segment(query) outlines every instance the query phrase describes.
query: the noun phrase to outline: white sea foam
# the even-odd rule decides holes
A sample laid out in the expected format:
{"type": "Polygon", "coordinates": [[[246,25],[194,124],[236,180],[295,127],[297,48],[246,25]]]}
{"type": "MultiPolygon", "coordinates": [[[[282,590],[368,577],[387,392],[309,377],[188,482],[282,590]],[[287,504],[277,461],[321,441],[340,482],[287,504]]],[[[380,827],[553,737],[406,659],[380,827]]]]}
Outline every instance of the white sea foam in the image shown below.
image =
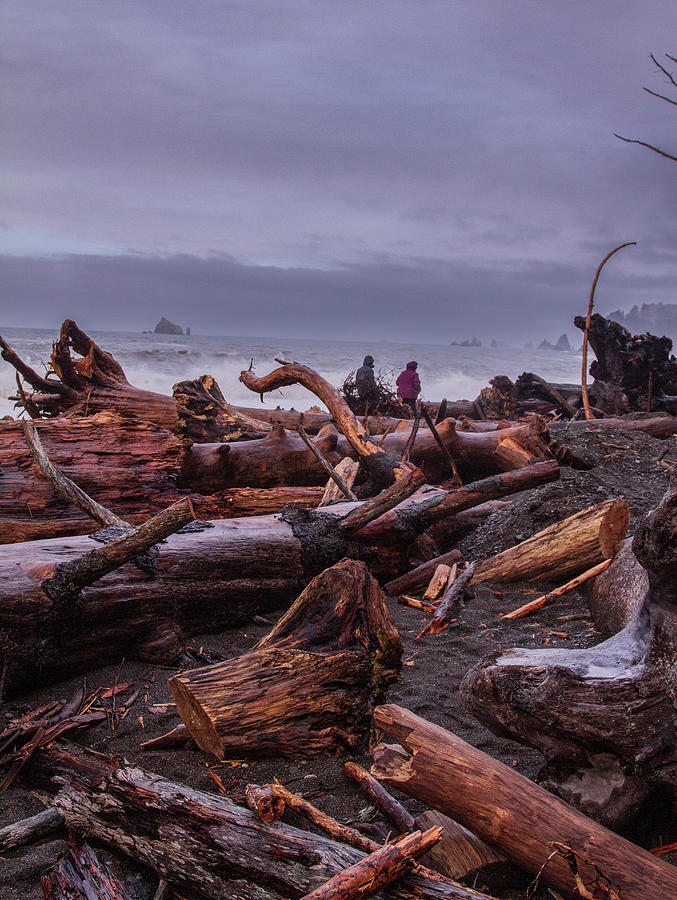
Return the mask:
{"type": "MultiPolygon", "coordinates": [[[[371,354],[376,359],[376,368],[394,379],[410,359],[418,360],[424,399],[473,399],[495,374],[505,374],[513,379],[523,371],[533,371],[554,382],[576,382],[580,376],[580,354],[488,348],[468,348],[455,346],[288,339],[208,336],[199,335],[179,336],[93,332],[92,337],[121,363],[130,382],[142,388],[168,394],[176,382],[208,373],[215,377],[228,400],[236,405],[257,406],[261,401],[238,381],[241,370],[249,368],[252,358],[257,374],[264,374],[276,367],[275,358],[301,362],[315,369],[334,385],[340,385],[348,373],[360,366],[364,355],[371,354]]],[[[43,374],[50,355],[54,333],[43,329],[0,329],[4,338],[28,364],[43,374]]],[[[316,398],[303,388],[294,386],[264,396],[264,407],[282,406],[304,409],[317,403],[316,398]]],[[[13,405],[7,398],[16,392],[14,369],[0,359],[0,416],[13,413],[13,405]]]]}

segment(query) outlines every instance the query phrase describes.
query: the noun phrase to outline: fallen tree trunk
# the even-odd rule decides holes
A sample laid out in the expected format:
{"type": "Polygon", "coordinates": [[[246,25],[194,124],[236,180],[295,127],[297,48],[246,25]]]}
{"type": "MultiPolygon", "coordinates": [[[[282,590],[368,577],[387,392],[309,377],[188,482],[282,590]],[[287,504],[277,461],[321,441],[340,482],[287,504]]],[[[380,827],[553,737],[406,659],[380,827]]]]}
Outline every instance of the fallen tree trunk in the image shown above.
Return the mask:
{"type": "Polygon", "coordinates": [[[60,812],[53,807],[49,808],[33,816],[0,828],[0,854],[21,846],[34,843],[60,829],[64,826],[64,819],[60,812]]]}
{"type": "Polygon", "coordinates": [[[309,757],[353,750],[362,740],[369,727],[374,704],[382,698],[388,685],[399,676],[401,649],[400,637],[387,609],[383,593],[363,563],[345,559],[313,579],[273,630],[252,650],[235,659],[174,675],[168,682],[178,712],[199,748],[221,759],[227,756],[278,754],[309,757]]]}
{"type": "Polygon", "coordinates": [[[575,853],[584,882],[597,882],[597,874],[590,864],[595,865],[623,900],[663,900],[677,894],[677,869],[589,819],[512,769],[469,745],[453,734],[393,704],[375,709],[375,726],[399,744],[393,745],[381,744],[375,748],[372,772],[376,777],[450,816],[471,828],[485,840],[502,850],[521,867],[534,875],[540,872],[542,879],[572,899],[580,895],[570,868],[565,859],[554,851],[554,843],[559,842],[575,853]]]}
{"type": "Polygon", "coordinates": [[[605,560],[613,557],[624,541],[629,523],[629,507],[626,500],[616,499],[586,509],[545,529],[532,537],[509,549],[477,564],[473,578],[473,583],[527,580],[532,581],[543,579],[555,580],[584,571],[605,560]]]}
{"type": "Polygon", "coordinates": [[[674,800],[677,790],[677,732],[673,681],[677,657],[677,481],[673,484],[659,506],[642,521],[633,541],[633,551],[647,573],[649,587],[640,610],[623,630],[594,648],[575,650],[511,650],[491,655],[466,677],[462,691],[474,715],[495,731],[539,749],[548,762],[541,776],[547,784],[568,800],[608,825],[619,826],[636,813],[644,800],[656,789],[674,800]]]}
{"type": "MultiPolygon", "coordinates": [[[[264,825],[252,811],[238,806],[225,797],[198,791],[130,766],[106,766],[99,757],[79,757],[61,750],[39,751],[31,761],[28,775],[33,783],[53,790],[52,777],[64,780],[53,803],[64,816],[69,827],[101,841],[163,874],[165,879],[180,889],[196,890],[213,900],[297,900],[365,856],[362,852],[319,835],[279,823],[264,825]]],[[[444,880],[436,881],[411,874],[388,894],[394,898],[420,897],[429,900],[481,900],[482,896],[471,890],[444,880]]]]}
{"type": "Polygon", "coordinates": [[[345,503],[315,511],[287,506],[282,515],[223,520],[193,525],[191,532],[171,536],[160,548],[155,571],[140,571],[135,565],[124,565],[83,590],[77,603],[49,599],[42,584],[54,574],[58,565],[73,561],[92,549],[92,538],[84,537],[27,542],[0,546],[0,632],[3,636],[1,667],[6,659],[7,689],[16,691],[40,681],[44,683],[125,657],[168,662],[176,658],[187,635],[237,626],[259,614],[286,607],[314,575],[346,556],[365,559],[377,577],[388,577],[406,566],[406,547],[394,534],[393,545],[374,548],[355,542],[341,526],[342,517],[361,504],[345,503]]]}
{"type": "Polygon", "coordinates": [[[394,532],[409,537],[419,534],[431,525],[455,515],[460,512],[485,502],[539,486],[559,479],[560,467],[556,460],[548,460],[511,471],[497,474],[467,485],[447,491],[425,487],[411,498],[370,523],[355,534],[356,539],[375,544],[386,537],[390,542],[394,532]]]}
{"type": "Polygon", "coordinates": [[[641,609],[649,587],[648,574],[632,551],[632,539],[628,538],[610,564],[609,568],[583,587],[582,593],[598,630],[606,637],[616,634],[628,625],[641,609]]]}

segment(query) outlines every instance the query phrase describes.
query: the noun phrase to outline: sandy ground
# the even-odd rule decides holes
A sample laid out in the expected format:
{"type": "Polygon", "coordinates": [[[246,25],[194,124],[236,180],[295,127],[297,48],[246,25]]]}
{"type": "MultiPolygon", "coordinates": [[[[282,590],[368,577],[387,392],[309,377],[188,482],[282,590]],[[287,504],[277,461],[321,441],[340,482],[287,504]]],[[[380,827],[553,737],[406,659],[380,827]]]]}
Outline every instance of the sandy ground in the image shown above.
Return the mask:
{"type": "MultiPolygon", "coordinates": [[[[390,690],[387,698],[442,726],[529,777],[535,778],[542,761],[540,754],[492,734],[466,711],[457,692],[464,674],[486,654],[497,649],[517,646],[588,647],[600,640],[580,593],[574,592],[525,619],[504,622],[499,615],[539,595],[546,585],[532,585],[478,586],[459,611],[456,622],[442,635],[415,640],[427,616],[392,599],[388,603],[404,643],[402,678],[390,690]],[[552,631],[567,633],[568,639],[553,636],[552,631]]],[[[164,776],[212,793],[219,791],[209,772],[217,773],[231,798],[242,803],[244,785],[249,781],[264,783],[275,777],[342,821],[378,822],[364,797],[342,776],[343,759],[301,760],[270,758],[214,763],[196,749],[144,753],[139,743],[172,729],[180,720],[171,706],[158,713],[155,705],[171,701],[166,680],[175,670],[128,661],[87,674],[88,690],[132,680],[141,690],[138,700],[114,732],[103,724],[73,735],[74,742],[117,755],[164,776]]],[[[586,455],[593,467],[586,472],[563,468],[561,481],[518,497],[464,539],[460,545],[467,558],[481,558],[509,546],[565,516],[608,497],[625,496],[630,503],[633,527],[639,517],[658,502],[667,486],[671,460],[677,459],[677,440],[657,441],[645,435],[606,430],[566,438],[581,455],[586,455]]],[[[65,834],[12,853],[0,865],[0,897],[10,900],[31,900],[42,897],[38,877],[59,857],[65,846],[65,834]]],[[[270,626],[259,622],[237,630],[194,638],[190,645],[228,658],[247,651],[266,633],[270,626]]],[[[110,862],[131,895],[142,900],[152,897],[157,883],[154,874],[103,848],[100,856],[110,862]]],[[[656,807],[650,819],[643,817],[629,827],[628,835],[648,847],[677,840],[677,824],[656,807]]],[[[4,704],[0,725],[47,700],[70,697],[82,679],[76,678],[32,692],[4,704]]],[[[44,805],[25,783],[18,782],[0,800],[0,826],[40,811],[44,805]]],[[[491,885],[495,897],[524,898],[528,879],[520,884],[491,885]]],[[[403,803],[415,814],[423,808],[402,795],[403,803]]],[[[354,758],[368,767],[371,758],[366,754],[354,758]]],[[[535,897],[552,896],[543,889],[535,897]]]]}

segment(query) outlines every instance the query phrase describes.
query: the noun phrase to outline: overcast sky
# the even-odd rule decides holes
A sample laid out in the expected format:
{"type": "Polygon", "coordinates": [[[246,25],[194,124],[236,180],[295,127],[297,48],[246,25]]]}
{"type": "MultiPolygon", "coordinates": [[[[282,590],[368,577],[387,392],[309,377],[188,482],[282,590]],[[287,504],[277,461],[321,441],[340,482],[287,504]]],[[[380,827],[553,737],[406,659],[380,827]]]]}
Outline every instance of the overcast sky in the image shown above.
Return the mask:
{"type": "Polygon", "coordinates": [[[70,315],[86,328],[145,329],[163,314],[200,332],[433,340],[469,337],[557,337],[586,306],[591,279],[601,258],[619,242],[638,241],[614,257],[599,283],[597,307],[602,311],[653,301],[677,302],[677,164],[614,137],[614,131],[677,151],[676,109],[641,89],[670,90],[648,55],[677,55],[677,4],[672,0],[340,0],[116,0],[4,0],[2,5],[3,199],[0,326],[53,325],[70,315]]]}

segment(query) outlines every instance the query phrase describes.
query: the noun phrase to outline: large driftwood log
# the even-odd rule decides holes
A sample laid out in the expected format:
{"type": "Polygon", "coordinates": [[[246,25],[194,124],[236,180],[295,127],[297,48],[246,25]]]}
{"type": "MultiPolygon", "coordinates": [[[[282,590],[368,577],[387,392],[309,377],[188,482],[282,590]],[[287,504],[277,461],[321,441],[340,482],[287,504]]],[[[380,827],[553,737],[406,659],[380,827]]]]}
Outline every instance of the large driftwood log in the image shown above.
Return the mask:
{"type": "Polygon", "coordinates": [[[492,729],[541,750],[548,763],[541,777],[562,796],[607,824],[620,825],[636,812],[653,787],[674,798],[677,788],[677,702],[675,698],[675,675],[677,659],[677,480],[657,508],[642,521],[633,541],[634,552],[648,575],[649,587],[641,608],[622,631],[590,650],[511,650],[489,656],[467,676],[462,690],[473,713],[492,729]]]}
{"type": "MultiPolygon", "coordinates": [[[[613,415],[633,410],[646,411],[666,409],[673,413],[677,407],[677,361],[670,354],[673,342],[667,337],[659,337],[649,334],[633,336],[623,326],[596,313],[590,317],[588,335],[596,357],[589,370],[596,382],[590,390],[591,401],[597,407],[613,415]]],[[[587,327],[584,317],[578,316],[574,320],[575,326],[583,330],[587,327]]]]}
{"type": "Polygon", "coordinates": [[[616,499],[583,510],[547,528],[521,543],[477,564],[473,577],[473,583],[526,580],[533,581],[542,579],[555,580],[584,571],[602,561],[613,557],[620,548],[625,538],[629,522],[629,507],[626,500],[616,499]]]}
{"type": "MultiPolygon", "coordinates": [[[[26,772],[32,783],[53,790],[52,778],[60,779],[55,804],[71,828],[103,842],[159,872],[172,884],[217,900],[297,900],[365,856],[360,851],[315,834],[279,823],[267,825],[248,809],[236,805],[226,797],[201,792],[127,765],[105,765],[99,757],[75,756],[64,751],[37,751],[26,772]]],[[[482,894],[444,880],[438,881],[411,874],[387,894],[394,898],[420,897],[424,900],[482,900],[482,894]]]]}
{"type": "Polygon", "coordinates": [[[389,705],[375,709],[375,726],[398,744],[375,747],[372,772],[375,776],[461,822],[504,852],[525,870],[535,875],[543,868],[541,878],[571,898],[580,896],[569,866],[553,845],[558,842],[575,853],[584,883],[595,883],[597,874],[590,864],[597,866],[623,900],[664,900],[677,894],[677,869],[589,819],[509,767],[466,743],[453,734],[397,706],[389,705]]]}
{"type": "Polygon", "coordinates": [[[43,588],[43,582],[53,575],[58,565],[74,561],[94,547],[89,537],[45,540],[0,546],[0,626],[8,689],[17,690],[39,681],[47,682],[125,657],[169,661],[177,657],[184,639],[191,634],[236,626],[258,615],[287,606],[312,577],[344,557],[363,558],[377,577],[391,577],[406,566],[406,546],[394,534],[392,546],[359,544],[340,526],[343,516],[361,505],[347,502],[315,511],[288,506],[279,517],[267,516],[213,521],[192,532],[174,535],[161,545],[154,572],[140,571],[135,565],[124,565],[83,590],[77,603],[50,600],[43,588]]]}
{"type": "Polygon", "coordinates": [[[373,707],[400,671],[401,641],[386,606],[384,594],[363,563],[345,559],[314,578],[273,630],[251,651],[235,659],[175,675],[168,682],[182,720],[199,747],[220,759],[229,754],[275,754],[313,756],[355,749],[367,731],[373,707]]]}

